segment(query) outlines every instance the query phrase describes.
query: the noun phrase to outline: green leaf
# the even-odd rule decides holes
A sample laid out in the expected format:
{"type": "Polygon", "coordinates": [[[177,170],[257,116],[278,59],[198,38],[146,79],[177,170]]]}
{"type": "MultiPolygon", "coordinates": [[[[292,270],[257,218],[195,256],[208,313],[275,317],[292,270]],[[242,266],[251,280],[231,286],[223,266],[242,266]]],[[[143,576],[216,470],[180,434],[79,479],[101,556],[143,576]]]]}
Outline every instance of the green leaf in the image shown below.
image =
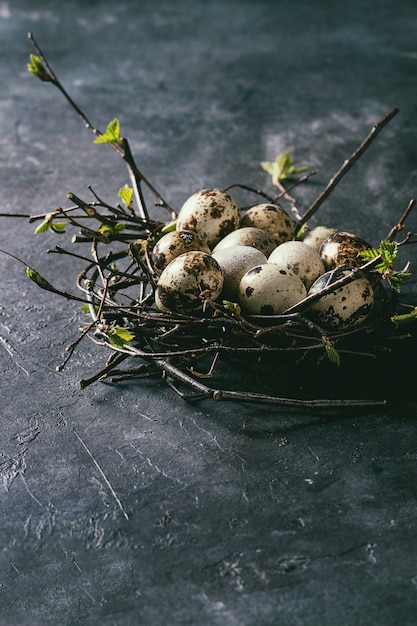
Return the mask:
{"type": "Polygon", "coordinates": [[[241,308],[239,304],[235,302],[227,300],[223,300],[223,306],[224,306],[226,310],[230,311],[239,315],[241,314],[241,308]]]}
{"type": "Polygon", "coordinates": [[[98,228],[98,232],[103,235],[108,236],[115,235],[125,229],[126,225],[126,224],[121,222],[119,223],[115,223],[113,226],[108,224],[103,224],[98,228]]]}
{"type": "Polygon", "coordinates": [[[102,143],[121,143],[120,132],[120,124],[118,118],[114,118],[107,126],[106,132],[97,137],[93,142],[97,144],[102,143]]]}
{"type": "Polygon", "coordinates": [[[42,276],[37,270],[35,270],[29,266],[26,266],[26,273],[29,279],[36,283],[39,287],[48,291],[56,292],[55,288],[45,279],[42,276]]]}
{"type": "Polygon", "coordinates": [[[38,234],[43,233],[48,231],[51,226],[51,220],[47,218],[42,222],[42,223],[38,225],[38,227],[34,230],[34,234],[38,234]]]}
{"type": "Polygon", "coordinates": [[[118,197],[120,198],[127,208],[131,210],[133,207],[133,188],[131,188],[126,184],[125,186],[120,189],[118,193],[118,197]]]}
{"type": "Polygon", "coordinates": [[[323,338],[323,341],[327,356],[329,358],[330,362],[338,366],[340,365],[341,360],[339,352],[336,350],[330,340],[326,337],[327,338],[323,338]]]}
{"type": "Polygon", "coordinates": [[[288,150],[276,156],[275,161],[271,162],[262,162],[261,167],[271,175],[273,184],[276,185],[281,181],[306,170],[307,166],[295,167],[294,162],[288,150]]]}
{"type": "Polygon", "coordinates": [[[31,63],[27,63],[27,68],[29,72],[36,76],[41,80],[45,82],[52,82],[52,79],[39,57],[31,53],[30,57],[31,63]]]}
{"type": "Polygon", "coordinates": [[[409,323],[414,322],[417,320],[417,307],[416,307],[410,312],[405,314],[399,315],[395,315],[391,317],[391,321],[397,326],[404,325],[409,323]]]}
{"type": "Polygon", "coordinates": [[[394,242],[382,241],[379,247],[364,250],[359,253],[360,257],[366,262],[371,261],[379,256],[381,257],[380,262],[376,265],[376,269],[394,290],[399,291],[404,283],[411,277],[411,273],[408,270],[408,263],[402,271],[398,271],[394,269],[397,258],[398,248],[398,243],[394,242]]]}
{"type": "Polygon", "coordinates": [[[61,234],[65,233],[66,225],[67,227],[67,222],[51,222],[50,227],[50,228],[53,232],[57,234],[61,234]]]}
{"type": "Polygon", "coordinates": [[[105,332],[107,335],[111,344],[117,347],[122,347],[134,339],[134,335],[129,331],[123,327],[117,326],[105,332]]]}

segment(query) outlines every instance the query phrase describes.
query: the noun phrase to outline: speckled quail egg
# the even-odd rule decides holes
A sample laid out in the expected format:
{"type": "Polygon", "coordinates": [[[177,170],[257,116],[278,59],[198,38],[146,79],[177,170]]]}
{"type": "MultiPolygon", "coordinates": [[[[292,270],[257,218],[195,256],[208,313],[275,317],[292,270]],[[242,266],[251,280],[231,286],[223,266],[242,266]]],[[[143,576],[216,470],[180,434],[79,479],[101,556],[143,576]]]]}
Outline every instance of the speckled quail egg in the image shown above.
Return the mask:
{"type": "Polygon", "coordinates": [[[336,232],[336,229],[324,226],[317,226],[312,229],[307,231],[302,240],[306,244],[319,251],[322,244],[324,240],[332,234],[336,232]]]}
{"type": "Polygon", "coordinates": [[[239,290],[239,301],[243,314],[258,315],[273,315],[282,313],[287,309],[305,298],[307,291],[301,279],[292,272],[273,264],[267,263],[255,267],[248,271],[241,279],[239,290]]]}
{"type": "Polygon", "coordinates": [[[220,295],[223,284],[223,275],[220,265],[211,255],[201,251],[189,251],[173,259],[165,268],[160,275],[155,292],[155,302],[158,309],[180,313],[197,313],[202,310],[203,300],[200,296],[204,291],[209,299],[214,300],[220,295]]]}
{"type": "Polygon", "coordinates": [[[356,235],[348,232],[340,231],[336,231],[327,237],[323,242],[319,251],[325,265],[326,270],[330,270],[340,265],[346,265],[350,267],[357,267],[362,266],[363,262],[358,253],[372,246],[356,235]]]}
{"type": "MultiPolygon", "coordinates": [[[[309,310],[317,323],[325,327],[336,328],[355,326],[363,322],[371,312],[374,304],[374,292],[371,283],[363,274],[358,274],[357,278],[346,284],[323,296],[311,306],[309,310]]],[[[316,293],[348,274],[350,270],[342,267],[338,267],[325,273],[314,282],[309,291],[309,295],[316,293]]]]}
{"type": "Polygon", "coordinates": [[[161,272],[174,258],[186,252],[194,250],[199,250],[210,254],[210,249],[206,242],[201,239],[198,234],[190,231],[180,230],[175,230],[168,233],[161,237],[154,247],[151,254],[151,259],[153,266],[157,272],[161,272]]]}
{"type": "Polygon", "coordinates": [[[217,245],[213,248],[212,252],[214,252],[228,247],[237,245],[254,247],[264,253],[267,258],[277,245],[275,241],[271,238],[267,232],[262,229],[254,227],[241,227],[230,233],[220,240],[217,245]]]}
{"type": "Polygon", "coordinates": [[[241,218],[241,226],[245,227],[249,226],[253,227],[260,228],[267,232],[277,244],[290,240],[294,237],[295,229],[295,222],[280,205],[268,203],[263,203],[250,207],[241,218]]]}
{"type": "Polygon", "coordinates": [[[221,239],[239,226],[240,220],[240,210],[236,201],[226,192],[216,189],[205,189],[197,192],[190,196],[182,206],[177,217],[177,230],[189,230],[198,234],[211,248],[221,239]]]}
{"type": "Polygon", "coordinates": [[[325,272],[324,264],[318,252],[306,244],[300,241],[289,241],[281,244],[272,252],[268,259],[268,263],[273,263],[290,270],[299,277],[308,289],[317,278],[325,272]]]}
{"type": "Polygon", "coordinates": [[[239,286],[241,279],[246,272],[256,266],[267,262],[266,256],[258,249],[248,246],[234,245],[212,252],[213,258],[218,262],[222,269],[224,277],[224,282],[221,297],[225,299],[237,302],[239,298],[239,286]]]}

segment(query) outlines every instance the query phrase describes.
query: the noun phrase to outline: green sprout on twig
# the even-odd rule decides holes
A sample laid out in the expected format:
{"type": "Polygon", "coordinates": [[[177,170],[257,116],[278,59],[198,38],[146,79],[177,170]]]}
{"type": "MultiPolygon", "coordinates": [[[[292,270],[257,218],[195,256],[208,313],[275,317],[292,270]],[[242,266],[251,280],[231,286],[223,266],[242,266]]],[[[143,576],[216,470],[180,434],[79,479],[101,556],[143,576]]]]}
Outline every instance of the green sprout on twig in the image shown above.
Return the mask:
{"type": "Polygon", "coordinates": [[[43,64],[39,56],[30,53],[30,60],[31,62],[27,64],[27,68],[29,72],[33,74],[41,80],[45,82],[52,82],[52,79],[49,73],[43,64]]]}
{"type": "Polygon", "coordinates": [[[366,262],[371,261],[380,257],[380,261],[375,268],[381,276],[395,291],[399,292],[404,283],[411,277],[411,273],[408,271],[409,267],[409,263],[407,263],[405,267],[401,272],[393,269],[397,259],[398,247],[398,243],[389,241],[382,241],[379,247],[367,249],[360,252],[360,257],[366,262]]]}
{"type": "Polygon", "coordinates": [[[120,124],[118,118],[113,118],[115,119],[111,120],[107,126],[106,131],[98,136],[94,141],[95,144],[106,143],[115,143],[122,146],[122,142],[120,132],[120,124]]]}
{"type": "Polygon", "coordinates": [[[282,181],[307,170],[307,166],[295,167],[293,158],[291,156],[288,150],[277,155],[273,162],[262,162],[261,167],[272,176],[272,183],[277,186],[281,186],[278,184],[282,181]]]}
{"type": "Polygon", "coordinates": [[[129,210],[132,210],[133,206],[133,204],[134,190],[126,184],[120,189],[118,193],[118,197],[125,205],[129,210]]]}

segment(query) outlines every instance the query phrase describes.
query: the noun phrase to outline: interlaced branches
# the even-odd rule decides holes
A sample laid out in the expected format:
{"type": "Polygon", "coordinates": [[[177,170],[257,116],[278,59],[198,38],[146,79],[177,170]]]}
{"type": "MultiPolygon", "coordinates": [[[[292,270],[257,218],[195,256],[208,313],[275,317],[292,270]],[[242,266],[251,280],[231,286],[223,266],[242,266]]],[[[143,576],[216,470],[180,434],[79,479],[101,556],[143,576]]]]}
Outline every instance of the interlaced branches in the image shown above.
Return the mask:
{"type": "MultiPolygon", "coordinates": [[[[79,336],[67,347],[67,355],[58,369],[62,369],[82,340],[88,338],[109,350],[109,358],[100,370],[80,382],[82,389],[98,380],[127,380],[140,376],[161,375],[182,397],[274,403],[298,406],[360,406],[384,403],[384,398],[312,398],[283,397],[275,393],[225,388],[225,381],[216,375],[221,362],[238,358],[241,364],[258,361],[260,366],[271,358],[286,360],[300,369],[306,360],[312,368],[325,359],[337,365],[345,355],[359,359],[373,359],[386,350],[398,326],[417,317],[417,309],[400,304],[396,289],[408,273],[408,267],[399,273],[395,268],[396,254],[399,247],[416,241],[416,235],[409,231],[401,242],[393,241],[402,230],[415,202],[411,200],[399,219],[379,246],[363,257],[361,266],[349,270],[339,279],[278,315],[266,316],[243,316],[236,303],[211,301],[205,291],[201,293],[201,314],[188,315],[159,311],[154,304],[158,274],[152,264],[152,248],[164,234],[175,227],[176,213],[137,167],[126,138],[121,136],[119,120],[113,119],[102,133],[72,99],[57,77],[33,36],[28,34],[37,54],[32,55],[28,70],[40,79],[55,86],[95,138],[95,143],[107,143],[126,163],[132,186],[119,190],[120,205],[114,206],[105,201],[89,186],[93,199],[87,201],[70,192],[66,195],[72,206],[29,217],[31,222],[39,222],[35,232],[40,233],[50,230],[58,234],[74,228],[73,243],[89,245],[88,255],[58,246],[48,252],[84,260],[86,265],[75,281],[81,295],[68,294],[46,280],[32,268],[27,268],[28,276],[42,288],[80,303],[89,320],[81,329],[79,336]],[[355,327],[328,330],[321,328],[309,314],[311,306],[319,299],[356,279],[358,275],[368,276],[379,294],[378,305],[367,322],[355,327]],[[144,187],[154,195],[156,202],[170,213],[171,219],[168,223],[151,219],[143,192],[144,187]]],[[[296,168],[288,153],[270,163],[262,163],[263,168],[271,174],[280,193],[273,195],[250,185],[236,183],[225,188],[239,187],[272,203],[283,197],[290,202],[296,217],[296,227],[299,232],[383,128],[398,113],[395,107],[375,125],[353,153],[347,158],[309,208],[300,216],[291,193],[298,184],[306,183],[313,171],[284,186],[283,181],[305,171],[304,167],[296,168]]]]}

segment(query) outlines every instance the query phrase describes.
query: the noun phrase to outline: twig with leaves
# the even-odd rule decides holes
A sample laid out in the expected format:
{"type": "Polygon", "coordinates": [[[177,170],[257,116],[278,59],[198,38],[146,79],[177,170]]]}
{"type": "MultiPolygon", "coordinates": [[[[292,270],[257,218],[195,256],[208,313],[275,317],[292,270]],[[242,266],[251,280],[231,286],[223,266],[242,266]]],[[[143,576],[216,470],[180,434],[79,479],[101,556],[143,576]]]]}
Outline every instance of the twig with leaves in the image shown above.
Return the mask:
{"type": "MultiPolygon", "coordinates": [[[[234,400],[298,406],[366,406],[384,403],[384,399],[293,398],[236,389],[229,390],[206,382],[216,380],[216,370],[222,359],[241,357],[263,360],[284,355],[298,364],[310,355],[317,355],[317,363],[324,357],[337,366],[343,354],[372,359],[395,337],[397,327],[417,319],[417,307],[407,311],[390,296],[397,293],[410,275],[408,266],[399,272],[396,267],[398,247],[416,241],[416,235],[410,233],[399,243],[392,241],[404,226],[414,204],[413,200],[380,245],[362,254],[362,266],[353,269],[318,293],[310,295],[278,316],[243,316],[236,302],[211,302],[202,293],[202,314],[188,315],[156,310],[154,296],[158,276],[152,264],[151,253],[157,241],[175,227],[175,212],[137,167],[126,138],[121,136],[119,119],[113,119],[103,133],[95,127],[66,91],[33,37],[28,35],[38,55],[31,55],[28,70],[41,80],[57,87],[88,129],[95,135],[95,144],[109,144],[127,165],[132,187],[126,185],[118,191],[122,205],[113,206],[100,198],[90,187],[94,200],[89,202],[71,193],[66,194],[72,206],[30,217],[30,221],[41,221],[34,232],[39,234],[49,230],[58,235],[65,233],[68,226],[76,228],[73,243],[89,243],[91,258],[56,246],[50,253],[72,256],[87,261],[86,266],[77,278],[77,286],[83,296],[72,295],[54,286],[31,267],[27,266],[27,275],[42,289],[81,303],[83,310],[90,318],[77,339],[68,345],[66,358],[58,368],[63,368],[82,339],[88,338],[109,350],[111,355],[100,371],[81,381],[82,389],[98,380],[120,380],[162,372],[167,382],[185,399],[208,397],[218,400],[234,400]],[[368,275],[382,290],[381,307],[367,324],[347,329],[324,330],[309,317],[310,306],[320,298],[355,280],[358,274],[368,275]],[[150,219],[143,192],[144,186],[155,196],[156,203],[169,211],[172,219],[166,223],[150,219]],[[132,359],[140,364],[132,368],[119,366],[132,359]],[[191,390],[191,395],[185,394],[178,388],[182,385],[191,390]],[[198,366],[208,359],[210,363],[205,371],[198,366]],[[108,252],[108,243],[118,246],[108,252]]],[[[289,152],[278,155],[275,161],[260,164],[272,177],[272,183],[280,192],[274,195],[249,185],[236,183],[226,188],[238,187],[272,202],[284,197],[291,204],[299,231],[323,203],[342,178],[364,152],[380,131],[399,111],[394,109],[377,123],[359,146],[330,180],[323,191],[301,216],[298,212],[295,198],[289,193],[298,185],[306,182],[314,172],[305,174],[287,187],[282,183],[306,171],[306,166],[296,167],[289,152]]]]}

